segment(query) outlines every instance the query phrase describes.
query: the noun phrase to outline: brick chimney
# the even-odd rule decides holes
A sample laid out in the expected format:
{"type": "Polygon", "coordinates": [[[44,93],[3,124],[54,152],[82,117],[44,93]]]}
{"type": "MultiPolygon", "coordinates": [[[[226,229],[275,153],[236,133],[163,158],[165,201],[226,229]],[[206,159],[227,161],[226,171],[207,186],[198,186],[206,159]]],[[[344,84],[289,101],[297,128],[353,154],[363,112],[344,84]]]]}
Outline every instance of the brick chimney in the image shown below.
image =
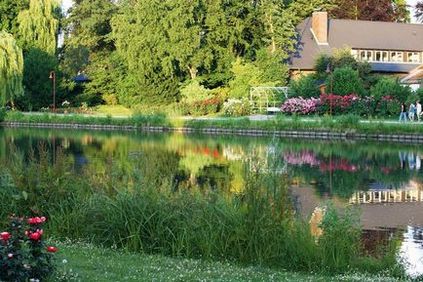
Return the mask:
{"type": "Polygon", "coordinates": [[[311,28],[315,38],[318,44],[328,44],[328,16],[327,12],[313,12],[312,17],[312,24],[311,28]]]}

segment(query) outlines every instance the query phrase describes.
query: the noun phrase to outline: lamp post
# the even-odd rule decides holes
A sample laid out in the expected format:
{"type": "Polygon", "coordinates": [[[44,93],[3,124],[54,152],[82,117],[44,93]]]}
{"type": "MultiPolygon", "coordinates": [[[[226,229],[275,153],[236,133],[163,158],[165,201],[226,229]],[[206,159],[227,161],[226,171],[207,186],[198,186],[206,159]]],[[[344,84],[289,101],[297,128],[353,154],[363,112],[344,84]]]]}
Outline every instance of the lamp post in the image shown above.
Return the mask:
{"type": "Polygon", "coordinates": [[[333,94],[333,82],[332,71],[330,62],[328,62],[326,70],[326,72],[329,76],[330,82],[329,80],[330,86],[330,92],[329,96],[330,108],[330,116],[332,116],[332,103],[333,97],[330,96],[333,94]]]}
{"type": "Polygon", "coordinates": [[[53,112],[56,112],[56,98],[55,100],[56,92],[56,76],[55,71],[51,71],[50,74],[49,79],[53,80],[52,81],[52,86],[53,86],[52,90],[53,102],[53,112]]]}

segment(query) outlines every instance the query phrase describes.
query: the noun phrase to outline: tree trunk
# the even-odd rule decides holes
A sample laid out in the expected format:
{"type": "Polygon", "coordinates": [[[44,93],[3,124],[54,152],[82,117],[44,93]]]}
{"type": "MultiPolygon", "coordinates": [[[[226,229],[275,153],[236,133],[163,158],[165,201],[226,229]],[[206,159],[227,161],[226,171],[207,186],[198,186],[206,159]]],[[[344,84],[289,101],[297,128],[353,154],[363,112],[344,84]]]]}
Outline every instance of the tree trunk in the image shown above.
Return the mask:
{"type": "Polygon", "coordinates": [[[192,80],[196,78],[197,77],[198,69],[197,71],[196,67],[190,66],[188,66],[188,71],[189,69],[190,76],[192,80]]]}

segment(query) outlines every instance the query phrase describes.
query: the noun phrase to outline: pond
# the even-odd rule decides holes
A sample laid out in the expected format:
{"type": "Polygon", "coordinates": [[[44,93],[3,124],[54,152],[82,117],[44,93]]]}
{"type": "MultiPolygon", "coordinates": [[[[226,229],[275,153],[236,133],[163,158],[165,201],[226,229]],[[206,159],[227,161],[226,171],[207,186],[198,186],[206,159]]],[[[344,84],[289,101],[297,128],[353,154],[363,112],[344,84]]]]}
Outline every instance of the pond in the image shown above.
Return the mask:
{"type": "Polygon", "coordinates": [[[390,238],[399,231],[403,233],[399,256],[409,265],[408,272],[413,275],[423,274],[423,165],[423,149],[420,145],[386,143],[326,141],[317,140],[190,135],[172,134],[150,134],[138,132],[102,132],[43,129],[0,129],[0,159],[1,163],[19,153],[24,160],[39,157],[43,148],[54,160],[59,154],[71,164],[75,178],[87,171],[95,171],[107,181],[108,175],[119,172],[120,178],[129,183],[140,177],[155,182],[159,179],[171,183],[174,190],[187,189],[194,186],[203,191],[209,191],[225,195],[232,195],[242,192],[246,184],[244,173],[246,162],[288,177],[290,195],[297,213],[307,220],[316,208],[324,205],[330,200],[336,207],[341,208],[352,205],[360,208],[360,223],[368,236],[366,244],[370,246],[379,240],[390,238]],[[141,169],[139,159],[145,159],[147,164],[141,169]]]}

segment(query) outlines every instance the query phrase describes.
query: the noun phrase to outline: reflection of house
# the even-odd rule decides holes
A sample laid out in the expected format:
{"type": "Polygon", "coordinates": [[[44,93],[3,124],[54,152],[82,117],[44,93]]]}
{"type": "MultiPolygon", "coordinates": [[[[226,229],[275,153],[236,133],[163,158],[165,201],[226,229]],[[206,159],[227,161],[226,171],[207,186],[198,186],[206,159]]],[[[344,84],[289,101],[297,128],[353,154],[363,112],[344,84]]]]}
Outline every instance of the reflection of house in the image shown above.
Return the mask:
{"type": "Polygon", "coordinates": [[[396,189],[368,190],[370,191],[356,191],[353,195],[349,200],[349,203],[354,204],[361,204],[384,203],[392,203],[415,202],[423,202],[423,190],[418,183],[414,181],[410,181],[406,188],[394,190],[396,189]]]}
{"type": "MultiPolygon", "coordinates": [[[[423,226],[423,201],[417,202],[406,201],[404,202],[393,202],[381,204],[369,203],[364,203],[357,206],[360,211],[360,221],[363,228],[364,229],[396,228],[404,228],[409,225],[419,226],[423,226]]],[[[319,197],[312,187],[290,187],[291,193],[296,203],[297,211],[305,218],[309,218],[316,207],[327,204],[327,199],[319,197]]],[[[334,206],[340,208],[346,207],[349,203],[343,202],[337,198],[333,198],[334,206]]]]}
{"type": "Polygon", "coordinates": [[[328,19],[328,14],[325,12],[315,12],[312,17],[304,20],[297,28],[299,35],[299,42],[296,53],[292,55],[290,67],[294,74],[300,72],[309,72],[314,70],[315,59],[321,54],[331,54],[335,49],[339,49],[347,47],[351,49],[351,54],[360,61],[366,61],[370,63],[373,71],[380,72],[398,74],[407,74],[422,63],[423,41],[423,25],[387,22],[352,20],[328,19]]]}

